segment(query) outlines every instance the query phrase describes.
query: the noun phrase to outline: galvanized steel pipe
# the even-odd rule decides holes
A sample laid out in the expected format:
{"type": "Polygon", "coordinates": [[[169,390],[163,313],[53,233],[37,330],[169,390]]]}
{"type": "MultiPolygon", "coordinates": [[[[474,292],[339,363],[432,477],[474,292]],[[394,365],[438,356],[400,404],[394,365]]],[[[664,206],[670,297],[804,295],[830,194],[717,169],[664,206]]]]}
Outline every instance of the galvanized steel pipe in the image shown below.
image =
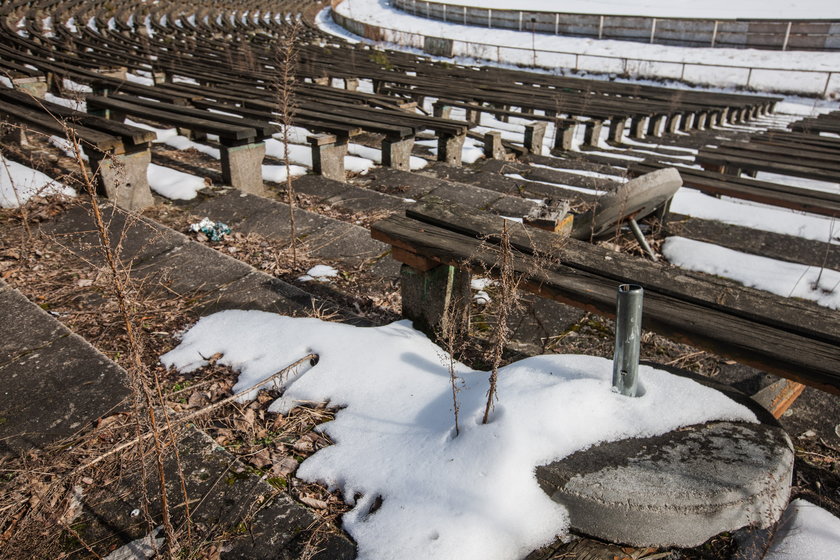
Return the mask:
{"type": "Polygon", "coordinates": [[[635,397],[639,395],[638,372],[642,316],[643,290],[642,286],[631,284],[621,284],[617,291],[616,332],[613,368],[613,389],[625,396],[635,397]]]}

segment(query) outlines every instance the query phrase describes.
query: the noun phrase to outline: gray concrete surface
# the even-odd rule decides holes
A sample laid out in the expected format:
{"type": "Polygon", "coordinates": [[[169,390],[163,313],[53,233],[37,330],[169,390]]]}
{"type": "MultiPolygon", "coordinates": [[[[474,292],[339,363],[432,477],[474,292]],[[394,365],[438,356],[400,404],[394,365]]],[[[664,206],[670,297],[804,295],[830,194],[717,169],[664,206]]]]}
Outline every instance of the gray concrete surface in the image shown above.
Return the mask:
{"type": "Polygon", "coordinates": [[[83,339],[73,333],[52,316],[0,280],[0,365],[0,454],[15,454],[34,447],[45,447],[92,427],[98,419],[124,408],[124,401],[129,394],[125,372],[83,339]]]}
{"type": "Polygon", "coordinates": [[[717,534],[751,526],[761,528],[771,527],[779,518],[789,499],[794,456],[791,442],[779,425],[727,422],[716,422],[684,428],[656,437],[623,440],[599,445],[537,469],[537,477],[543,489],[569,510],[572,529],[611,542],[642,546],[698,546],[717,534]]]}

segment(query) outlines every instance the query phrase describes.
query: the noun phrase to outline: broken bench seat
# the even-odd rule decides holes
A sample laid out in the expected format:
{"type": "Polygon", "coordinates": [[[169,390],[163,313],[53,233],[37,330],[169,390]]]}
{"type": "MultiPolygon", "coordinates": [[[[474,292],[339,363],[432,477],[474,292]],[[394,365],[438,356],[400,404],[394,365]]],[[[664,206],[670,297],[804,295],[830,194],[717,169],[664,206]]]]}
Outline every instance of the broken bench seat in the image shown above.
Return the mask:
{"type": "MultiPolygon", "coordinates": [[[[713,196],[725,196],[832,217],[840,217],[840,195],[824,191],[819,191],[744,177],[740,177],[686,167],[678,169],[685,185],[713,196]]],[[[631,163],[628,167],[628,172],[631,177],[636,177],[665,167],[669,165],[652,160],[631,163]]]]}
{"type": "Polygon", "coordinates": [[[139,211],[154,204],[147,176],[148,166],[151,160],[150,146],[155,137],[153,132],[91,115],[36,98],[28,93],[0,87],[0,118],[20,125],[20,138],[22,145],[27,142],[26,129],[78,142],[88,157],[98,191],[106,196],[118,206],[127,210],[139,211]]]}
{"type": "MultiPolygon", "coordinates": [[[[431,336],[438,334],[446,317],[468,317],[470,273],[499,276],[500,238],[503,227],[508,229],[513,254],[510,261],[522,289],[559,302],[610,317],[614,316],[616,285],[626,283],[640,284],[646,290],[643,326],[666,337],[823,390],[840,394],[840,318],[813,303],[780,297],[722,280],[631,257],[572,238],[567,238],[454,204],[425,201],[408,208],[405,216],[393,216],[372,225],[372,238],[392,245],[392,257],[404,264],[401,271],[403,314],[431,336]],[[455,311],[446,312],[447,306],[455,304],[455,311]]],[[[454,328],[467,329],[463,321],[454,328]]]]}
{"type": "Polygon", "coordinates": [[[107,97],[87,96],[87,110],[93,113],[100,112],[117,121],[124,121],[126,117],[140,118],[168,126],[182,128],[200,134],[212,134],[218,136],[221,147],[220,152],[223,180],[234,188],[253,194],[264,194],[261,165],[265,154],[264,139],[280,129],[276,125],[263,121],[221,114],[199,109],[174,105],[121,94],[115,94],[107,97]]]}

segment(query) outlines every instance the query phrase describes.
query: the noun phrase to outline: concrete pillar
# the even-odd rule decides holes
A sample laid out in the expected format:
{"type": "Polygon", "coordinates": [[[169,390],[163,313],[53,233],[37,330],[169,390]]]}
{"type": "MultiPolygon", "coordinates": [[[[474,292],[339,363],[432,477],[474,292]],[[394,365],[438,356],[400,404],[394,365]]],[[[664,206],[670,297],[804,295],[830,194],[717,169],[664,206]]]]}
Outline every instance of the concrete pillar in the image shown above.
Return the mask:
{"type": "Polygon", "coordinates": [[[414,136],[404,138],[390,138],[386,137],[382,142],[381,146],[382,156],[382,165],[408,171],[410,170],[410,158],[412,149],[414,142],[414,136]]]}
{"type": "Polygon", "coordinates": [[[262,171],[261,167],[265,152],[265,145],[263,141],[248,144],[233,146],[221,146],[221,164],[224,183],[246,193],[259,195],[264,194],[265,188],[262,178],[262,171]]]}
{"type": "Polygon", "coordinates": [[[317,134],[308,136],[306,140],[310,143],[312,151],[313,169],[316,173],[328,179],[344,182],[346,178],[344,164],[344,157],[348,151],[347,138],[338,138],[334,135],[326,134],[317,134]]]}
{"type": "Polygon", "coordinates": [[[706,130],[706,125],[708,113],[704,111],[700,111],[702,112],[697,113],[695,117],[694,128],[697,130],[706,130]]]}
{"type": "Polygon", "coordinates": [[[693,128],[695,121],[696,113],[692,112],[688,112],[683,114],[682,118],[679,124],[679,130],[684,132],[689,130],[693,128]]]}
{"type": "Polygon", "coordinates": [[[327,76],[323,77],[312,78],[313,83],[318,84],[316,85],[329,86],[331,83],[331,78],[327,76]]]}
{"type": "Polygon", "coordinates": [[[454,328],[456,333],[463,334],[467,332],[469,327],[470,281],[470,271],[461,270],[451,266],[443,265],[424,271],[416,269],[404,264],[401,268],[400,276],[401,282],[402,315],[412,321],[415,328],[425,333],[431,338],[435,339],[450,328],[454,328]],[[447,306],[450,310],[447,315],[447,306]]]}
{"type": "Polygon", "coordinates": [[[721,111],[720,119],[719,124],[723,125],[729,122],[730,107],[724,107],[721,111]]]}
{"type": "Polygon", "coordinates": [[[666,123],[666,129],[668,133],[673,134],[679,130],[679,126],[684,117],[684,114],[675,113],[670,115],[669,116],[666,123]]]}
{"type": "Polygon", "coordinates": [[[469,122],[477,125],[480,124],[481,118],[481,111],[478,109],[466,109],[466,120],[469,122]]]}
{"type": "Polygon", "coordinates": [[[661,137],[663,134],[663,130],[665,122],[667,116],[663,114],[659,114],[652,116],[649,120],[647,134],[654,137],[661,137]]]}
{"type": "Polygon", "coordinates": [[[450,119],[452,107],[441,102],[438,101],[433,104],[433,116],[438,118],[450,119]]]}
{"type": "Polygon", "coordinates": [[[610,119],[609,134],[609,140],[616,143],[621,143],[622,138],[625,130],[626,120],[624,117],[615,117],[610,119]]]}
{"type": "MultiPolygon", "coordinates": [[[[491,107],[498,109],[502,111],[509,111],[510,107],[506,105],[502,104],[495,103],[491,103],[491,107]]],[[[496,119],[501,122],[509,122],[509,115],[494,115],[496,119]]]]}
{"type": "Polygon", "coordinates": [[[603,121],[598,119],[591,119],[585,123],[584,144],[591,146],[598,146],[599,141],[603,126],[603,121]]]}
{"type": "Polygon", "coordinates": [[[131,211],[140,211],[153,205],[154,201],[148,181],[148,166],[151,160],[151,155],[148,145],[130,153],[120,154],[108,154],[88,150],[89,162],[97,184],[97,189],[99,193],[104,195],[118,207],[131,211]]]}
{"type": "Polygon", "coordinates": [[[506,159],[506,153],[502,144],[501,133],[498,131],[491,131],[484,134],[484,156],[488,159],[497,159],[502,160],[506,159]]]}
{"type": "Polygon", "coordinates": [[[466,133],[458,134],[439,133],[438,138],[438,149],[437,160],[445,162],[450,165],[457,166],[461,166],[462,151],[466,136],[466,133]]]}
{"type": "Polygon", "coordinates": [[[648,117],[642,115],[632,116],[631,123],[631,137],[635,139],[641,139],[645,138],[646,134],[648,117]]]}
{"type": "Polygon", "coordinates": [[[171,81],[171,77],[167,73],[163,71],[153,71],[152,74],[153,81],[155,85],[163,85],[171,81]]]}
{"type": "MultiPolygon", "coordinates": [[[[197,142],[202,142],[207,140],[207,133],[200,131],[196,131],[182,127],[176,127],[178,134],[185,137],[197,142]]],[[[109,110],[108,112],[110,120],[117,120],[117,113],[109,110]]],[[[121,122],[124,122],[125,117],[123,114],[121,122]]]]}
{"type": "Polygon", "coordinates": [[[344,78],[345,89],[348,91],[357,91],[359,86],[359,78],[344,78]]]}
{"type": "Polygon", "coordinates": [[[547,126],[547,123],[542,121],[538,121],[536,122],[531,122],[525,126],[524,141],[524,147],[531,153],[538,154],[542,154],[543,142],[547,126]]]}
{"type": "Polygon", "coordinates": [[[127,76],[127,67],[114,67],[112,68],[99,68],[96,72],[101,75],[108,77],[115,78],[122,80],[126,80],[127,76]]]}
{"type": "Polygon", "coordinates": [[[15,78],[12,80],[13,88],[39,99],[43,99],[48,90],[48,84],[45,77],[31,77],[15,78]]]}
{"type": "Polygon", "coordinates": [[[572,120],[558,119],[555,123],[555,127],[554,150],[570,151],[573,147],[573,142],[577,126],[577,122],[572,120]]]}

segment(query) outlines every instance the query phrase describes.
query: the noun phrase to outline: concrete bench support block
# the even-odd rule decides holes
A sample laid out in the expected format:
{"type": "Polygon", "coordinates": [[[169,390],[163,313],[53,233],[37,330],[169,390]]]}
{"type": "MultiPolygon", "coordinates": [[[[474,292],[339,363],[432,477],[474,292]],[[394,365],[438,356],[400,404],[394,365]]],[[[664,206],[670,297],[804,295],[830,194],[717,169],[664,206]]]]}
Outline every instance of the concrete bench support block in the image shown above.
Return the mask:
{"type": "Polygon", "coordinates": [[[344,182],[346,178],[345,173],[344,158],[347,153],[348,144],[346,138],[338,138],[334,135],[326,134],[317,134],[306,137],[312,148],[313,171],[318,174],[328,179],[344,182]]]}
{"type": "Polygon", "coordinates": [[[236,146],[222,146],[221,153],[221,161],[222,173],[224,182],[239,190],[252,194],[260,195],[266,192],[262,177],[262,163],[265,153],[265,146],[264,141],[236,146]]]}
{"type": "Polygon", "coordinates": [[[609,133],[609,140],[613,142],[620,143],[624,134],[626,123],[626,118],[614,118],[610,120],[609,133]]]}
{"type": "Polygon", "coordinates": [[[659,436],[604,443],[537,469],[537,478],[543,490],[568,509],[572,529],[607,541],[640,546],[665,546],[694,547],[723,532],[730,532],[748,526],[764,529],[772,526],[780,517],[788,502],[794,457],[791,441],[779,426],[733,422],[714,422],[688,427],[659,436]]]}
{"type": "Polygon", "coordinates": [[[438,137],[438,149],[437,160],[445,162],[450,165],[457,166],[461,166],[462,152],[463,146],[466,138],[466,134],[447,134],[441,133],[438,137]]]}
{"type": "Polygon", "coordinates": [[[452,107],[444,103],[438,102],[433,103],[433,116],[437,118],[450,119],[451,115],[452,107]]]}
{"type": "Polygon", "coordinates": [[[577,129],[577,125],[575,122],[567,121],[557,121],[555,124],[555,128],[554,149],[566,151],[572,150],[574,137],[577,129]]]}
{"type": "Polygon", "coordinates": [[[708,112],[701,112],[696,114],[694,124],[694,128],[697,130],[705,130],[708,116],[708,112]]]}
{"type": "Polygon", "coordinates": [[[631,137],[635,139],[641,139],[645,138],[646,134],[648,117],[646,116],[634,116],[631,120],[631,137]]]}
{"type": "Polygon", "coordinates": [[[414,327],[435,339],[450,326],[460,333],[466,333],[468,329],[469,305],[471,300],[469,271],[459,269],[451,266],[442,265],[423,272],[403,263],[400,273],[402,304],[402,315],[414,323],[414,327]],[[451,310],[447,314],[447,306],[451,310]],[[454,324],[447,323],[452,320],[454,324]]]}
{"type": "Polygon", "coordinates": [[[139,211],[152,206],[154,203],[147,177],[148,167],[151,160],[151,153],[148,147],[131,153],[119,154],[106,154],[89,151],[90,164],[97,183],[97,190],[120,208],[131,211],[139,211]]]}
{"type": "Polygon", "coordinates": [[[679,130],[685,132],[690,130],[693,128],[696,117],[696,113],[692,112],[688,112],[683,114],[679,124],[679,130]]]}
{"type": "Polygon", "coordinates": [[[359,78],[344,78],[344,83],[346,91],[357,91],[359,86],[359,78]]]}
{"type": "Polygon", "coordinates": [[[660,137],[663,135],[663,131],[667,115],[659,114],[660,115],[655,115],[649,119],[647,134],[654,137],[660,137]]]}
{"type": "Polygon", "coordinates": [[[542,153],[543,141],[547,126],[547,122],[531,122],[525,126],[524,141],[524,147],[531,153],[538,154],[538,155],[542,153]]]}
{"type": "Polygon", "coordinates": [[[39,99],[44,99],[45,96],[48,90],[48,84],[46,78],[40,77],[29,77],[25,78],[17,78],[12,80],[14,89],[28,94],[39,99]]]}
{"type": "Polygon", "coordinates": [[[593,119],[585,123],[584,144],[591,146],[597,146],[602,132],[603,125],[603,121],[597,119],[593,119]]]}
{"type": "Polygon", "coordinates": [[[477,109],[466,109],[466,120],[471,123],[479,125],[481,121],[481,116],[482,112],[477,109]]]}
{"type": "Polygon", "coordinates": [[[679,130],[679,126],[682,121],[684,117],[684,114],[673,114],[668,117],[666,124],[666,129],[668,133],[673,134],[679,130]]]}
{"type": "Polygon", "coordinates": [[[410,161],[411,153],[414,142],[414,137],[406,138],[387,138],[383,140],[381,145],[382,155],[382,165],[384,166],[406,171],[410,171],[410,161]]]}
{"type": "MultiPolygon", "coordinates": [[[[510,111],[510,107],[507,105],[495,103],[491,103],[490,106],[501,111],[506,111],[504,112],[510,111]]],[[[509,122],[509,115],[503,114],[495,116],[496,120],[503,122],[509,122]]]]}
{"type": "Polygon", "coordinates": [[[498,131],[491,131],[484,134],[484,156],[488,159],[497,159],[502,160],[506,159],[506,153],[502,144],[501,133],[498,131]]]}

